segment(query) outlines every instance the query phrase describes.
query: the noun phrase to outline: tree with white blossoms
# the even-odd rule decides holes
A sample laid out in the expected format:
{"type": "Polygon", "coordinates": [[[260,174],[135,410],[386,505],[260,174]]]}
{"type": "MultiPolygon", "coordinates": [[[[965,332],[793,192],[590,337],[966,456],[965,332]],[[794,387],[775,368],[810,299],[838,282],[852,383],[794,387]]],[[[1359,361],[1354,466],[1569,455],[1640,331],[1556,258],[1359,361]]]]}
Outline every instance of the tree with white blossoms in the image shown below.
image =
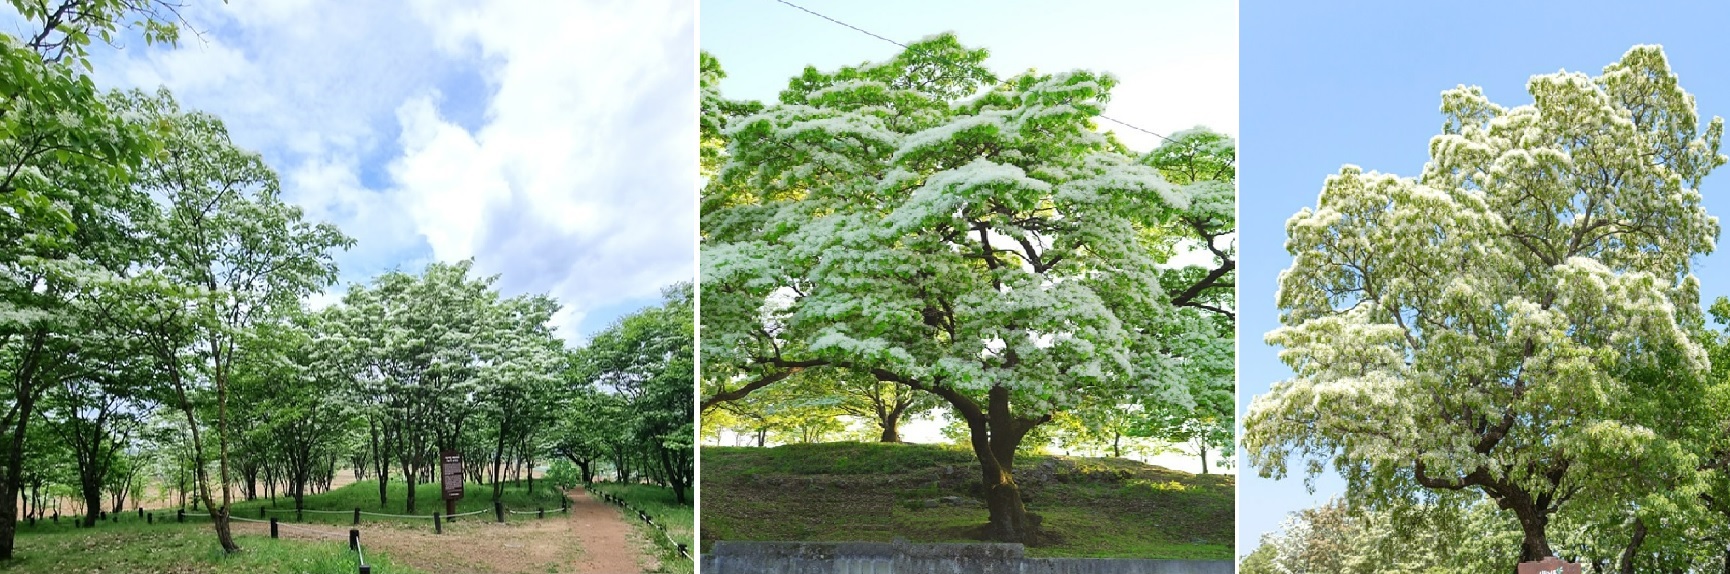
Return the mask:
{"type": "Polygon", "coordinates": [[[72,350],[84,343],[76,340],[88,326],[73,307],[92,284],[100,283],[132,263],[134,230],[124,213],[149,201],[126,188],[128,177],[155,145],[150,134],[127,122],[104,99],[89,74],[88,48],[94,38],[109,39],[133,18],[147,43],[175,41],[177,20],[156,0],[8,0],[7,4],[17,15],[16,36],[0,33],[0,371],[6,379],[0,393],[0,561],[13,558],[19,495],[26,473],[25,454],[38,399],[73,370],[72,350]]]}
{"type": "MultiPolygon", "coordinates": [[[[711,159],[723,162],[704,190],[702,222],[702,326],[706,409],[818,366],[838,367],[937,395],[967,425],[991,516],[984,536],[1000,541],[1040,542],[1038,519],[1027,512],[1013,474],[1015,453],[1026,435],[1058,412],[1145,400],[1192,407],[1200,396],[1231,392],[1232,380],[1212,376],[1233,364],[1230,298],[1233,266],[1223,242],[1235,225],[1232,184],[1211,179],[1179,186],[1095,126],[1116,79],[1107,74],[1079,70],[1052,74],[1031,71],[999,80],[984,65],[986,50],[966,48],[949,34],[919,40],[888,61],[823,72],[809,67],[780,94],[780,103],[743,117],[703,99],[727,147],[711,159]],[[1197,266],[1172,265],[1170,259],[1180,244],[1213,251],[1197,266]]],[[[1202,155],[1211,150],[1184,136],[1153,154],[1202,155]]]]}
{"type": "Polygon", "coordinates": [[[1724,125],[1718,117],[1703,123],[1658,46],[1636,46],[1597,76],[1564,72],[1532,77],[1526,84],[1534,103],[1508,109],[1490,102],[1478,88],[1459,87],[1442,94],[1443,131],[1429,141],[1429,160],[1417,179],[1346,168],[1326,180],[1316,208],[1297,212],[1286,225],[1293,263],[1280,275],[1278,297],[1283,325],[1266,336],[1295,375],[1255,399],[1246,417],[1244,447],[1263,476],[1284,476],[1294,458],[1307,459],[1311,477],[1329,462],[1345,477],[1349,499],[1373,507],[1409,506],[1449,494],[1483,493],[1520,527],[1519,562],[1553,556],[1549,533],[1552,517],[1571,505],[1637,500],[1696,470],[1702,460],[1663,428],[1672,425],[1677,402],[1698,400],[1692,386],[1672,389],[1666,380],[1701,378],[1708,358],[1690,332],[1701,316],[1690,260],[1712,251],[1720,225],[1702,206],[1698,184],[1727,159],[1718,152],[1724,125]]]}
{"type": "MultiPolygon", "coordinates": [[[[300,208],[283,200],[275,173],[258,154],[235,145],[220,119],[210,114],[182,110],[166,89],[152,96],[138,92],[126,94],[127,109],[142,121],[163,131],[162,148],[140,171],[134,185],[164,201],[166,213],[159,232],[166,238],[163,274],[176,283],[196,288],[200,296],[192,299],[197,353],[190,363],[198,372],[181,382],[207,384],[215,399],[218,481],[222,501],[217,505],[203,480],[198,485],[224,551],[238,551],[228,528],[230,488],[228,396],[241,343],[251,328],[298,307],[302,299],[335,281],[334,251],[352,246],[353,240],[330,224],[306,221],[300,208]]],[[[182,400],[178,405],[191,425],[196,414],[193,403],[182,400]]],[[[194,452],[203,452],[195,433],[194,452]]]]}

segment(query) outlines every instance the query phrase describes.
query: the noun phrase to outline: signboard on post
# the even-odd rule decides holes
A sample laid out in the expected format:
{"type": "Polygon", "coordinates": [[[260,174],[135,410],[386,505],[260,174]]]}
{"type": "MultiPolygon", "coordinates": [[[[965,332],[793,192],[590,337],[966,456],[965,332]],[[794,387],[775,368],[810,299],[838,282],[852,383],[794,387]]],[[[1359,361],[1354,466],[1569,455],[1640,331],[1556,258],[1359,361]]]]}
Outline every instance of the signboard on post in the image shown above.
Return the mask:
{"type": "Polygon", "coordinates": [[[441,469],[443,498],[448,501],[454,501],[463,497],[464,481],[465,476],[463,467],[461,453],[454,451],[441,451],[441,469]]]}
{"type": "Polygon", "coordinates": [[[445,520],[453,520],[449,517],[455,514],[457,500],[463,497],[464,475],[461,452],[453,451],[441,451],[441,476],[442,496],[445,502],[445,520]]]}

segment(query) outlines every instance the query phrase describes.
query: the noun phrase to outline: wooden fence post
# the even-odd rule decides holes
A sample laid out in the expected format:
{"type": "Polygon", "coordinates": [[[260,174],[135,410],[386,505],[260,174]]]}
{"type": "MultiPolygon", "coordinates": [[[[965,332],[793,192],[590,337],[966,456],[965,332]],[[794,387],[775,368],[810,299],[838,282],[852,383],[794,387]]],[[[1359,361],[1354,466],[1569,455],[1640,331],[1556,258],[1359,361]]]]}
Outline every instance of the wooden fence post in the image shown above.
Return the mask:
{"type": "Polygon", "coordinates": [[[278,519],[272,516],[269,520],[270,536],[273,540],[279,538],[279,534],[278,519]]]}

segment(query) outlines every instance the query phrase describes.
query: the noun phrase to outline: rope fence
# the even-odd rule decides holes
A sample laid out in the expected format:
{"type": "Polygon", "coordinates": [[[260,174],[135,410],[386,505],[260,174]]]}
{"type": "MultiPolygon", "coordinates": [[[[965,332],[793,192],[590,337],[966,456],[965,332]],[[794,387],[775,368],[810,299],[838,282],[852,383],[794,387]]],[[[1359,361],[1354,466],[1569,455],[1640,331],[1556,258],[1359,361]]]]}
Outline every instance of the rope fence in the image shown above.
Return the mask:
{"type": "Polygon", "coordinates": [[[671,536],[665,525],[654,522],[648,513],[631,505],[624,499],[603,491],[590,490],[589,492],[604,501],[619,507],[636,513],[639,519],[646,524],[655,528],[674,548],[679,556],[686,559],[691,559],[687,545],[680,543],[671,536]]]}

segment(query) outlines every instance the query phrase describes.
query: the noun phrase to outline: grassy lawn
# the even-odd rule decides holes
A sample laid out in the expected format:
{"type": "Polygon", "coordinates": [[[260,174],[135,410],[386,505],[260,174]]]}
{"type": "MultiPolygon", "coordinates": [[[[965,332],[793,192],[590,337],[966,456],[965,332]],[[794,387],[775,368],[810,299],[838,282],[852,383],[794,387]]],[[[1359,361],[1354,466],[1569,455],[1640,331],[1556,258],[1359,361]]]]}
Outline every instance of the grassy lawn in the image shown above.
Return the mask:
{"type": "MultiPolygon", "coordinates": [[[[898,537],[917,542],[978,542],[989,514],[978,497],[979,466],[971,451],[946,446],[872,443],[827,443],[766,448],[703,447],[704,545],[719,540],[888,541],[898,537]]],[[[1228,475],[1196,475],[1122,459],[1023,455],[1016,458],[1016,474],[1031,513],[1039,514],[1052,542],[1027,549],[1029,555],[1048,557],[1117,557],[1231,560],[1233,551],[1235,479],[1228,475]]]]}
{"type": "MultiPolygon", "coordinates": [[[[273,540],[264,536],[236,535],[241,553],[224,557],[208,522],[179,524],[143,524],[135,520],[103,524],[91,529],[72,528],[65,520],[58,525],[42,522],[33,527],[20,524],[15,560],[0,564],[0,572],[31,573],[105,572],[197,574],[231,572],[296,574],[352,573],[358,570],[355,556],[342,541],[273,540]]],[[[375,574],[415,574],[421,571],[393,564],[387,555],[368,552],[366,557],[375,574]]]]}
{"type": "MultiPolygon", "coordinates": [[[[338,513],[303,513],[301,520],[295,520],[294,503],[292,497],[278,497],[274,502],[268,499],[238,502],[234,505],[233,516],[255,519],[260,518],[260,508],[289,511],[267,512],[263,515],[285,521],[347,525],[352,523],[352,510],[358,507],[363,511],[390,514],[410,514],[405,510],[407,487],[402,482],[394,481],[387,485],[387,504],[379,504],[376,480],[364,480],[320,494],[305,497],[305,509],[325,511],[345,511],[338,513]]],[[[505,483],[502,500],[507,510],[528,511],[543,507],[553,511],[559,509],[564,496],[555,490],[551,482],[536,480],[534,493],[525,491],[522,483],[505,483]]],[[[362,523],[381,521],[411,522],[419,520],[430,525],[432,512],[445,512],[439,484],[418,484],[415,515],[423,518],[397,518],[363,515],[362,523]]],[[[469,483],[466,487],[465,495],[457,504],[458,514],[484,509],[482,514],[459,518],[458,520],[493,520],[492,486],[469,483]]],[[[507,521],[534,518],[526,515],[507,515],[507,521]]]]}
{"type": "MultiPolygon", "coordinates": [[[[671,489],[651,485],[637,484],[595,483],[589,487],[594,492],[605,492],[626,500],[630,506],[648,514],[655,523],[666,527],[666,534],[679,544],[685,544],[690,552],[695,556],[695,547],[692,543],[694,508],[688,500],[685,504],[677,504],[671,489]]],[[[677,574],[693,572],[693,560],[678,556],[675,548],[659,530],[644,523],[626,510],[626,519],[636,526],[645,539],[655,542],[664,571],[677,574]]]]}

